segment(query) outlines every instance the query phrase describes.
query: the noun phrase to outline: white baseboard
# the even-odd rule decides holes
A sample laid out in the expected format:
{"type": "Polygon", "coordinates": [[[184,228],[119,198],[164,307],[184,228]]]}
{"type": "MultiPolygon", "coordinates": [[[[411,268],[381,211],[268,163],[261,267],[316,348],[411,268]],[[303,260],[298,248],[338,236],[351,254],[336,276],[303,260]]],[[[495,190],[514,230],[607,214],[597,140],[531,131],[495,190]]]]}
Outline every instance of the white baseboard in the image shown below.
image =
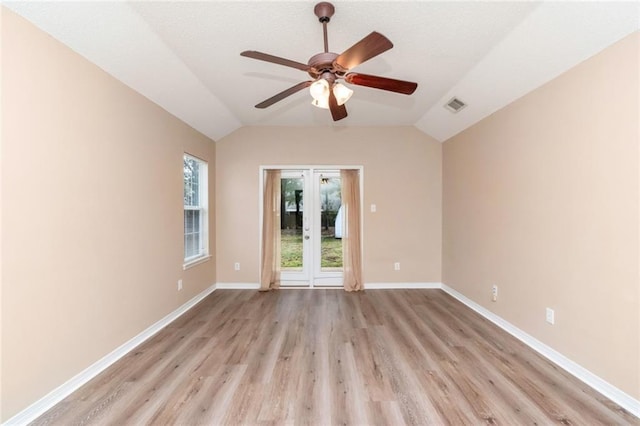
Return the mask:
{"type": "Polygon", "coordinates": [[[438,289],[442,288],[442,283],[424,282],[384,282],[382,283],[365,283],[364,286],[365,290],[370,289],[438,289]]]}
{"type": "Polygon", "coordinates": [[[258,289],[260,288],[260,284],[258,283],[216,283],[215,288],[218,289],[258,289]]]}
{"type": "MultiPolygon", "coordinates": [[[[364,283],[364,289],[438,289],[442,288],[442,283],[417,282],[401,283],[386,282],[384,283],[364,283]]],[[[216,289],[259,289],[260,285],[259,283],[216,283],[216,289]]],[[[301,286],[284,286],[279,289],[308,289],[311,287],[301,286]]],[[[340,286],[319,286],[315,288],[327,289],[334,288],[339,289],[343,288],[340,286]]]]}
{"type": "Polygon", "coordinates": [[[521,341],[545,357],[608,398],[637,417],[640,417],[640,401],[627,394],[563,355],[515,326],[492,312],[473,301],[447,285],[442,284],[442,290],[444,291],[521,341]]]}
{"type": "Polygon", "coordinates": [[[182,315],[215,290],[215,286],[211,286],[148,328],[90,366],[37,401],[6,421],[3,425],[25,425],[33,421],[97,375],[155,334],[182,315]]]}

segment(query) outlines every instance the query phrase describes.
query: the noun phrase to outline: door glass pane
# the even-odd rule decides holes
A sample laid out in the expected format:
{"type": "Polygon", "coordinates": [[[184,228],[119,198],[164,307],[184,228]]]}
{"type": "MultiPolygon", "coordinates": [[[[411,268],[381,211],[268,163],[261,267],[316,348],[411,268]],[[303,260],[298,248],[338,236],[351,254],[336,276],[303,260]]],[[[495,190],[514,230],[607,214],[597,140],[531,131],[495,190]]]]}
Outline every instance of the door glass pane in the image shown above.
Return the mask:
{"type": "Polygon", "coordinates": [[[334,271],[342,271],[343,264],[342,247],[342,225],[341,202],[341,181],[339,177],[320,177],[320,193],[321,221],[320,225],[321,229],[321,271],[325,272],[334,271]]]}
{"type": "Polygon", "coordinates": [[[284,271],[302,271],[303,267],[303,194],[304,181],[303,178],[281,178],[281,269],[284,271]]]}

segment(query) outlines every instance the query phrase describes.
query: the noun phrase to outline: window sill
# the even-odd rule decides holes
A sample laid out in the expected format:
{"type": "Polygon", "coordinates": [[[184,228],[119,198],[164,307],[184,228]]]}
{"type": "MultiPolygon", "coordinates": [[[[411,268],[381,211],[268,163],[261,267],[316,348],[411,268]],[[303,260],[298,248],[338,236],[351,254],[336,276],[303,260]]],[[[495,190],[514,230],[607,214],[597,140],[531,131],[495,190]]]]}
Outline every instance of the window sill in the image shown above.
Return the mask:
{"type": "Polygon", "coordinates": [[[210,260],[212,256],[210,255],[206,255],[189,261],[183,264],[183,270],[186,270],[202,263],[206,262],[210,260]]]}

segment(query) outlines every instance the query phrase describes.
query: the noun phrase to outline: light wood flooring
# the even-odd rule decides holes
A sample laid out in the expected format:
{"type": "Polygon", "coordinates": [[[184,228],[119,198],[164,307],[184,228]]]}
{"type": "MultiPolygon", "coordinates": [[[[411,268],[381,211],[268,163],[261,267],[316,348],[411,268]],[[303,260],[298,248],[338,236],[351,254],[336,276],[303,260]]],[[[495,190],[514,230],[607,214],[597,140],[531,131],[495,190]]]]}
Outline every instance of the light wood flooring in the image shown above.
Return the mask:
{"type": "Polygon", "coordinates": [[[390,425],[561,424],[584,425],[640,424],[637,419],[440,290],[370,290],[358,293],[318,290],[283,290],[267,293],[245,290],[219,290],[39,418],[34,424],[193,425],[239,424],[256,425],[304,424],[313,425],[390,425]]]}

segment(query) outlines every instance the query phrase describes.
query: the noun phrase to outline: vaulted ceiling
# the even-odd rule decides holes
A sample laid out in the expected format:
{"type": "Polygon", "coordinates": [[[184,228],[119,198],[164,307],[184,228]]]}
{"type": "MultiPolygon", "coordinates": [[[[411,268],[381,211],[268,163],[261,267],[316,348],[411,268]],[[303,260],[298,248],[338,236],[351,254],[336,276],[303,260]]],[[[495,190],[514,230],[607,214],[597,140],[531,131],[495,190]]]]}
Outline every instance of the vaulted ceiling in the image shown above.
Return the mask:
{"type": "Polygon", "coordinates": [[[418,89],[411,97],[360,86],[351,86],[355,93],[347,104],[348,118],[334,123],[328,111],[312,107],[310,94],[304,90],[262,111],[253,105],[307,78],[307,74],[299,70],[241,57],[240,52],[253,49],[305,63],[311,56],[323,50],[322,26],[313,12],[315,2],[303,1],[105,2],[3,2],[7,6],[118,79],[216,141],[243,125],[326,126],[413,125],[439,140],[445,140],[634,31],[640,28],[640,2],[524,2],[334,1],[336,11],[328,27],[330,51],[340,53],[375,29],[394,42],[394,48],[358,66],[354,71],[418,82],[418,89]],[[455,115],[442,107],[455,96],[469,105],[455,115]]]}

